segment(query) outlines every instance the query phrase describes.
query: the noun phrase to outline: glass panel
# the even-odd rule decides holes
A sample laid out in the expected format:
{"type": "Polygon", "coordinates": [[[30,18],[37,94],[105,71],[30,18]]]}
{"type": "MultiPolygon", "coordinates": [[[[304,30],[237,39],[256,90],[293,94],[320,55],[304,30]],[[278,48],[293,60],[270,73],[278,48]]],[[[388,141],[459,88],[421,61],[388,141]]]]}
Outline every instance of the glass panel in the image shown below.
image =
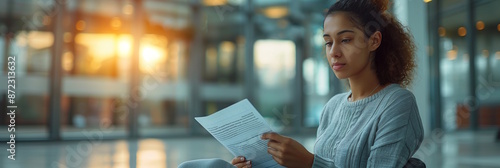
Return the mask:
{"type": "MultiPolygon", "coordinates": [[[[469,121],[469,116],[459,110],[462,105],[466,102],[466,98],[469,94],[469,63],[468,48],[466,42],[466,37],[468,30],[466,30],[466,21],[462,18],[466,18],[466,10],[459,10],[452,13],[448,12],[442,16],[439,29],[440,39],[440,62],[441,84],[443,119],[443,125],[446,130],[453,130],[457,128],[464,128],[468,127],[469,121]]],[[[440,10],[448,9],[449,5],[445,3],[440,10]]],[[[455,3],[460,3],[464,1],[455,1],[455,3]]]]}
{"type": "Polygon", "coordinates": [[[201,32],[206,40],[205,45],[205,50],[203,74],[203,82],[206,83],[220,84],[239,85],[243,84],[245,40],[243,37],[244,30],[243,26],[244,18],[244,12],[239,2],[227,1],[217,1],[220,3],[213,3],[216,1],[203,1],[204,6],[202,12],[204,25],[201,32]]]}
{"type": "Polygon", "coordinates": [[[5,109],[4,117],[0,122],[7,129],[0,129],[0,137],[10,137],[11,134],[15,136],[15,140],[39,139],[44,139],[48,137],[47,121],[49,117],[49,77],[54,39],[52,29],[53,24],[52,17],[46,16],[52,7],[49,3],[24,2],[20,1],[2,1],[1,3],[4,8],[0,14],[1,21],[0,26],[0,66],[2,73],[0,73],[0,102],[1,108],[5,109]],[[10,107],[7,106],[15,106],[18,108],[10,107]]]}
{"type": "MultiPolygon", "coordinates": [[[[168,37],[166,43],[162,42],[163,36],[156,37],[150,35],[151,40],[156,41],[154,45],[151,45],[150,51],[144,50],[141,53],[140,65],[141,65],[142,78],[141,87],[144,100],[141,103],[138,121],[141,136],[175,134],[184,134],[188,133],[188,126],[189,116],[187,111],[188,89],[188,84],[186,80],[184,67],[186,66],[187,50],[185,42],[180,39],[175,39],[169,40],[168,37]]],[[[148,42],[144,41],[145,46],[149,45],[148,42]]]]}
{"type": "Polygon", "coordinates": [[[237,10],[240,8],[239,4],[233,2],[229,2],[218,5],[213,4],[204,1],[204,7],[202,11],[204,24],[202,33],[207,42],[204,43],[205,51],[203,69],[203,83],[238,85],[243,85],[245,41],[243,34],[243,23],[244,15],[243,10],[237,10]]]}
{"type": "Polygon", "coordinates": [[[442,4],[443,8],[444,9],[445,9],[449,7],[453,8],[454,7],[463,5],[467,2],[463,0],[442,0],[441,6],[442,4]]]}
{"type": "Polygon", "coordinates": [[[475,8],[476,14],[475,30],[476,32],[476,54],[477,92],[477,101],[479,101],[478,111],[479,113],[479,128],[500,127],[500,44],[500,19],[500,11],[496,8],[500,5],[500,1],[487,1],[487,3],[481,4],[475,8]]]}
{"type": "Polygon", "coordinates": [[[296,72],[295,70],[297,54],[303,53],[296,53],[297,49],[302,52],[302,45],[296,45],[294,37],[301,33],[299,26],[294,24],[291,16],[294,5],[299,5],[298,1],[289,1],[282,3],[271,1],[267,1],[258,4],[254,18],[256,25],[262,25],[255,29],[257,34],[253,49],[254,55],[254,65],[256,80],[258,84],[255,88],[257,100],[256,107],[276,132],[287,132],[292,129],[295,121],[300,121],[297,114],[298,110],[294,108],[295,101],[293,95],[297,89],[294,81],[296,72]]]}
{"type": "Polygon", "coordinates": [[[322,25],[314,25],[314,33],[312,34],[311,41],[312,53],[312,57],[307,58],[303,63],[303,74],[305,82],[304,88],[305,98],[306,96],[305,105],[305,115],[303,121],[305,127],[317,127],[319,124],[319,120],[324,106],[330,98],[332,92],[329,91],[334,88],[330,88],[330,81],[334,79],[330,79],[330,73],[333,73],[329,66],[325,56],[323,34],[322,25]]]}
{"type": "Polygon", "coordinates": [[[292,121],[296,118],[292,104],[293,104],[293,82],[295,75],[295,64],[296,50],[295,45],[292,41],[286,40],[257,40],[254,45],[254,54],[255,70],[259,84],[257,93],[258,99],[258,109],[266,119],[270,120],[270,124],[275,126],[275,130],[279,132],[292,126],[292,121]]]}
{"type": "Polygon", "coordinates": [[[139,134],[143,137],[152,136],[176,135],[189,133],[188,129],[190,116],[188,111],[189,89],[189,85],[186,76],[189,54],[190,41],[194,32],[185,30],[191,29],[192,8],[187,3],[181,3],[157,1],[144,1],[144,8],[151,25],[145,27],[146,34],[141,39],[139,66],[140,76],[140,85],[141,99],[138,117],[139,134]]]}
{"type": "MultiPolygon", "coordinates": [[[[224,108],[245,98],[244,91],[245,49],[244,26],[245,14],[243,5],[247,3],[231,1],[201,1],[203,5],[201,9],[202,21],[201,33],[203,37],[203,54],[201,57],[202,63],[200,68],[201,78],[199,97],[200,111],[195,113],[198,115],[208,115],[224,108]]],[[[205,132],[204,128],[197,127],[202,130],[198,132],[205,132]]],[[[194,67],[188,67],[191,69],[198,69],[194,67]]],[[[192,103],[188,106],[194,106],[192,103]]]]}
{"type": "Polygon", "coordinates": [[[89,0],[85,1],[77,1],[76,8],[69,10],[75,13],[71,18],[73,24],[66,28],[64,39],[66,43],[62,64],[65,74],[63,78],[63,96],[61,120],[62,124],[63,137],[82,137],[81,132],[86,130],[111,132],[105,136],[125,137],[127,133],[126,127],[129,122],[129,113],[131,109],[138,108],[138,116],[139,132],[141,136],[160,135],[169,134],[168,128],[187,133],[187,113],[185,109],[187,97],[187,85],[185,79],[185,65],[187,54],[187,46],[188,32],[184,31],[188,25],[190,16],[188,4],[183,4],[154,1],[144,1],[142,10],[150,12],[147,16],[148,23],[142,27],[143,33],[139,40],[140,44],[139,49],[139,84],[138,89],[140,94],[136,97],[129,97],[130,86],[132,49],[134,40],[131,33],[132,17],[136,10],[130,1],[102,1],[89,0]],[[133,99],[139,99],[139,107],[135,104],[133,99]],[[175,16],[163,11],[174,12],[175,16]]]}
{"type": "MultiPolygon", "coordinates": [[[[61,129],[63,138],[78,138],[82,137],[82,132],[90,131],[105,136],[109,136],[126,137],[126,131],[125,127],[128,122],[129,109],[131,106],[128,98],[128,82],[130,73],[129,67],[132,38],[130,34],[115,34],[110,31],[103,33],[96,33],[90,29],[83,29],[79,32],[69,33],[64,36],[69,36],[67,42],[68,44],[62,58],[62,66],[65,73],[62,79],[63,85],[63,93],[61,105],[61,129]],[[110,132],[104,135],[103,131],[110,132]]],[[[100,25],[90,19],[84,24],[95,27],[100,25]]],[[[80,21],[84,21],[85,16],[74,24],[77,28],[80,21]]]]}
{"type": "Polygon", "coordinates": [[[130,25],[133,8],[130,2],[85,0],[68,2],[68,13],[64,30],[64,39],[62,61],[62,67],[65,73],[62,77],[61,126],[61,135],[63,139],[77,139],[96,135],[101,138],[108,136],[114,138],[127,137],[126,126],[128,122],[129,109],[133,108],[129,99],[130,61],[132,42],[132,36],[130,32],[130,25]]]}

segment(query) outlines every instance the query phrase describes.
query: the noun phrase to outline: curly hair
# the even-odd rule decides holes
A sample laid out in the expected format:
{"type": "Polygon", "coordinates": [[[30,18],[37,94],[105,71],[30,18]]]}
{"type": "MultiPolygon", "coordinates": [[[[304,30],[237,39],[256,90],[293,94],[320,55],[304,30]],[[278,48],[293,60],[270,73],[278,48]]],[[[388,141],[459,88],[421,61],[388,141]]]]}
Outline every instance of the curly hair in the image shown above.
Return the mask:
{"type": "Polygon", "coordinates": [[[392,83],[396,83],[404,87],[408,87],[411,83],[416,65],[415,60],[414,61],[416,47],[413,41],[413,37],[408,33],[409,31],[396,19],[387,12],[388,0],[340,0],[332,5],[326,13],[325,17],[336,12],[347,12],[351,18],[351,20],[359,28],[364,31],[367,38],[377,31],[380,31],[382,35],[382,40],[380,45],[375,52],[375,56],[373,60],[372,64],[375,69],[377,77],[381,85],[392,83]]]}

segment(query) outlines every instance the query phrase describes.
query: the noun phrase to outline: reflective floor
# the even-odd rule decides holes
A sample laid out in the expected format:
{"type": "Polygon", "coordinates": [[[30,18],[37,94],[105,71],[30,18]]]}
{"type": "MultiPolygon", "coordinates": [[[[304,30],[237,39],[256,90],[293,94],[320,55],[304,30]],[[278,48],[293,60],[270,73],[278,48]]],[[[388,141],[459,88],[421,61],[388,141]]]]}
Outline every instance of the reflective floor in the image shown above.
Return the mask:
{"type": "MultiPolygon", "coordinates": [[[[233,157],[224,147],[211,137],[194,138],[151,139],[131,140],[83,141],[49,142],[22,142],[16,143],[16,160],[13,161],[7,158],[8,152],[0,152],[0,167],[11,168],[48,167],[46,168],[73,167],[110,168],[126,168],[130,167],[147,168],[174,168],[183,161],[204,158],[213,158],[218,157],[229,161],[233,157]]],[[[472,132],[462,131],[443,135],[436,131],[424,141],[420,149],[415,156],[422,159],[430,168],[438,167],[461,168],[472,167],[476,168],[481,167],[487,168],[494,167],[500,167],[500,143],[494,141],[495,131],[488,131],[472,132]]],[[[312,150],[314,143],[314,137],[303,137],[291,136],[300,142],[305,145],[307,149],[312,150]]],[[[2,146],[7,148],[7,144],[2,146]]]]}

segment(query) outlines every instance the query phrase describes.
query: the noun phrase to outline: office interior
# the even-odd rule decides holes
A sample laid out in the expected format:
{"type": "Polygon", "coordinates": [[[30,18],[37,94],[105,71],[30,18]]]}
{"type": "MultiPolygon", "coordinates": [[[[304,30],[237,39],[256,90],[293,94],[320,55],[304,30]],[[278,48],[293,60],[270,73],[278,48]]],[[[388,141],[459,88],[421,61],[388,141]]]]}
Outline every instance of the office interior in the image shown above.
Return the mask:
{"type": "MultiPolygon", "coordinates": [[[[5,111],[0,115],[0,140],[4,143],[10,141],[8,106],[16,105],[15,125],[16,161],[9,159],[8,144],[0,155],[0,167],[138,167],[159,168],[174,167],[187,160],[206,158],[222,158],[229,161],[233,156],[202,127],[193,118],[209,115],[243,99],[248,99],[276,132],[295,138],[311,151],[314,145],[316,132],[323,106],[332,96],[349,90],[348,83],[335,77],[326,60],[322,35],[324,13],[335,0],[0,0],[0,96],[0,104],[5,111]],[[11,99],[9,89],[10,72],[15,72],[15,98],[11,99]],[[15,70],[10,70],[9,57],[15,57],[15,70]]],[[[391,0],[389,12],[409,29],[417,46],[416,59],[417,66],[413,83],[409,88],[415,95],[425,132],[425,139],[415,157],[422,159],[430,167],[500,167],[500,100],[500,0],[391,0]]]]}

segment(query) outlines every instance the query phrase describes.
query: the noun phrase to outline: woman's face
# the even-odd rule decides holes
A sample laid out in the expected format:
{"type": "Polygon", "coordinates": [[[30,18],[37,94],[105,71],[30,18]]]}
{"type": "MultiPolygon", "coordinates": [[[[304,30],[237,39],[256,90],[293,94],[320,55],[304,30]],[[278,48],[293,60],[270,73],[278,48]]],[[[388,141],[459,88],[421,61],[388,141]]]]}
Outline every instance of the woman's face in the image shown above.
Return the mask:
{"type": "MultiPolygon", "coordinates": [[[[371,45],[372,37],[366,39],[365,33],[354,24],[346,12],[337,12],[326,16],[324,23],[324,34],[323,36],[326,43],[326,56],[330,66],[334,72],[338,79],[343,79],[350,78],[370,70],[370,52],[375,50],[378,46],[374,47],[371,45]]],[[[381,34],[378,32],[374,34],[381,34]]]]}

